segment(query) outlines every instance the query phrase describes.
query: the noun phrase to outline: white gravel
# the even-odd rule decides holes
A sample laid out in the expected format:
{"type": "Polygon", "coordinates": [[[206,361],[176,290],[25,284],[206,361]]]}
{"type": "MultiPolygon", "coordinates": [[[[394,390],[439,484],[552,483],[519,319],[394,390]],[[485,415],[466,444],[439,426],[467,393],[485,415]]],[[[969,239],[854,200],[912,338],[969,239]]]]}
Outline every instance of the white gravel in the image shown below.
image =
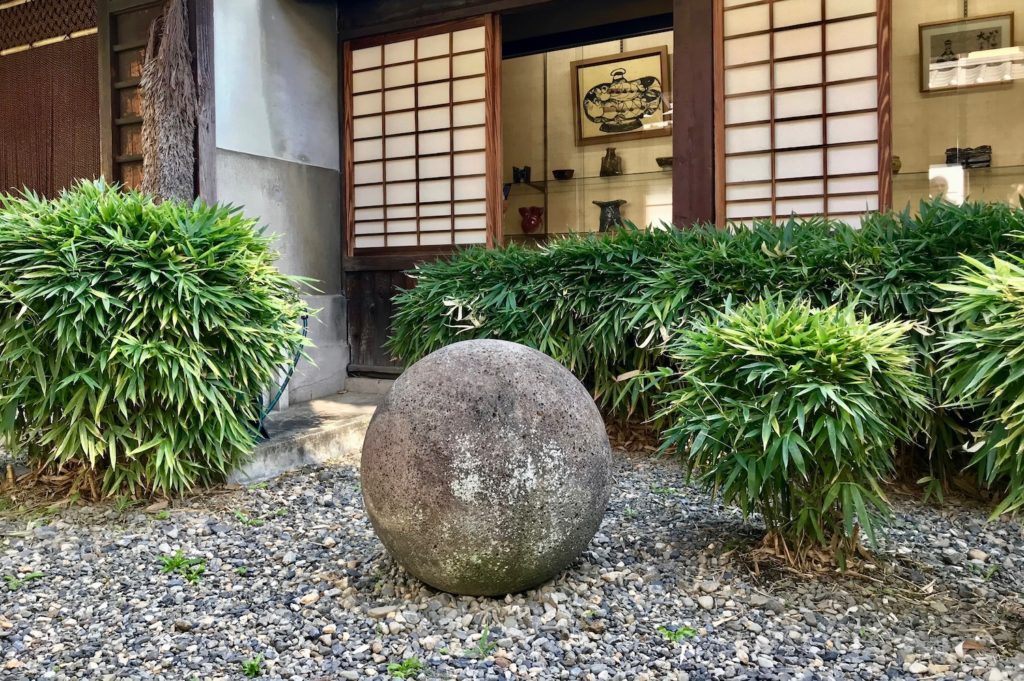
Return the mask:
{"type": "Polygon", "coordinates": [[[407,577],[383,552],[363,512],[356,469],[344,466],[298,472],[259,488],[211,493],[175,504],[165,516],[107,505],[72,509],[55,518],[30,520],[14,511],[0,519],[0,574],[17,589],[0,584],[0,679],[240,679],[244,661],[254,660],[264,679],[356,679],[388,675],[388,665],[413,656],[423,664],[419,679],[581,679],[585,680],[774,679],[947,679],[1024,680],[1024,529],[1014,521],[985,524],[985,509],[964,505],[937,509],[901,500],[876,567],[856,576],[810,577],[776,569],[753,574],[744,551],[759,535],[735,514],[685,486],[674,463],[617,455],[616,489],[602,529],[582,558],[559,578],[541,589],[502,599],[455,597],[437,592],[407,577]],[[202,562],[165,575],[160,558],[178,552],[202,562]]]}

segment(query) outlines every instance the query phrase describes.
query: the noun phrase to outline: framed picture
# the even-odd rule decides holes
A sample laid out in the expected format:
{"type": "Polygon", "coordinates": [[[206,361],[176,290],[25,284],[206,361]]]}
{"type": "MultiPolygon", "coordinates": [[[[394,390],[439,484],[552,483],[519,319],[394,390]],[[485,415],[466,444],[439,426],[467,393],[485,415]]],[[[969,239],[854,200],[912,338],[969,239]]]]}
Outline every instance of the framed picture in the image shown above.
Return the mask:
{"type": "Polygon", "coordinates": [[[570,69],[575,125],[576,145],[603,144],[626,140],[671,135],[671,126],[666,116],[666,99],[670,94],[668,48],[661,46],[572,62],[570,69]]]}
{"type": "Polygon", "coordinates": [[[983,67],[958,68],[958,61],[972,52],[1001,49],[1013,46],[1014,32],[1014,16],[1012,12],[923,24],[919,25],[921,70],[920,79],[920,90],[924,92],[988,84],[992,82],[978,82],[972,70],[979,70],[983,67]]]}

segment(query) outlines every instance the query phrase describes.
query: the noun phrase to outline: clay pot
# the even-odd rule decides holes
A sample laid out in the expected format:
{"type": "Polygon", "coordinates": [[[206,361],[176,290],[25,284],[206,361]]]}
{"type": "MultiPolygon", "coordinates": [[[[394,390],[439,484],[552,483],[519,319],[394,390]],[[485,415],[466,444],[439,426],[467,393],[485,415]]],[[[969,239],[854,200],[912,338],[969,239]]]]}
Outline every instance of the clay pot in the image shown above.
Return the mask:
{"type": "Polygon", "coordinates": [[[531,234],[536,232],[542,227],[543,221],[543,217],[544,207],[531,206],[529,207],[520,207],[519,212],[522,217],[521,226],[522,231],[526,234],[531,234]]]}

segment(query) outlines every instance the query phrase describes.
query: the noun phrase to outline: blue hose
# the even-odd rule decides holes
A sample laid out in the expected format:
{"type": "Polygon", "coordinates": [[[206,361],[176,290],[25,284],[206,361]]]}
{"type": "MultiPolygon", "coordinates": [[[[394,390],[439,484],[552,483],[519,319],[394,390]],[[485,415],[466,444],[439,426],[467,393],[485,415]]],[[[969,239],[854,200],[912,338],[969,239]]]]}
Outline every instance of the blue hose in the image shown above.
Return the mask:
{"type": "MultiPolygon", "coordinates": [[[[276,407],[288,385],[300,359],[303,351],[301,347],[297,351],[282,383],[273,398],[265,409],[261,409],[260,415],[256,428],[259,438],[268,439],[269,435],[265,427],[265,421],[270,412],[276,407]]],[[[302,323],[302,339],[308,338],[308,314],[301,317],[302,323]]]]}

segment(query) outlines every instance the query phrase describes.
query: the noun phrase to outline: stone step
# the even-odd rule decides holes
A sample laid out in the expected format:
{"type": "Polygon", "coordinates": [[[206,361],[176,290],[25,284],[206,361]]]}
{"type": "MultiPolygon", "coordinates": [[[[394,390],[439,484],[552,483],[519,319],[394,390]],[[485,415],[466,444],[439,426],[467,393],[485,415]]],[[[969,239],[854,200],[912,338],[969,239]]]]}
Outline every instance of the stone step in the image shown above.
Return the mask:
{"type": "Polygon", "coordinates": [[[291,406],[268,417],[266,426],[271,438],[257,445],[251,461],[228,475],[228,483],[247,485],[274,478],[284,472],[308,465],[321,465],[328,462],[358,463],[365,432],[382,394],[365,392],[346,392],[337,395],[291,406]]]}
{"type": "Polygon", "coordinates": [[[371,394],[382,394],[386,393],[394,382],[394,379],[387,379],[358,376],[349,376],[346,381],[346,389],[352,392],[371,394]]]}

